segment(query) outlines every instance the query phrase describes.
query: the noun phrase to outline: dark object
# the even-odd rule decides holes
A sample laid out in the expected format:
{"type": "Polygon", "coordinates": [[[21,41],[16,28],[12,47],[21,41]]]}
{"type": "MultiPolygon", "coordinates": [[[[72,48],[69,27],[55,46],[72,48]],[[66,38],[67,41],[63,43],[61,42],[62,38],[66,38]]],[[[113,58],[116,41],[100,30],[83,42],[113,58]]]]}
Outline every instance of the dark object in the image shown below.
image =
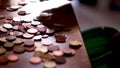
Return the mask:
{"type": "Polygon", "coordinates": [[[18,15],[26,15],[26,11],[20,11],[19,10],[18,15]]]}
{"type": "Polygon", "coordinates": [[[59,33],[55,33],[55,36],[56,42],[62,43],[66,42],[66,40],[67,36],[64,34],[59,33]]]}
{"type": "Polygon", "coordinates": [[[105,67],[103,68],[108,68],[108,67],[113,65],[111,61],[112,53],[111,47],[112,45],[111,46],[112,42],[112,36],[118,32],[119,31],[111,27],[102,27],[104,28],[100,27],[95,27],[90,29],[89,29],[82,32],[82,34],[86,48],[91,62],[93,67],[93,68],[96,67],[94,68],[98,67],[102,68],[105,67]]]}

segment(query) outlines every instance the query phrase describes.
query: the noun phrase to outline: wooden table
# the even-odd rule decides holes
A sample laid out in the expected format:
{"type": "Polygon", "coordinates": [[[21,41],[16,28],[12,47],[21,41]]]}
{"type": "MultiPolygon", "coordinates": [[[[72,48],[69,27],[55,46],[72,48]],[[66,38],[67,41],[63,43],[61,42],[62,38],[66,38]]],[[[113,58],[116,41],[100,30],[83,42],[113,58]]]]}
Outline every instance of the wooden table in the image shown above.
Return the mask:
{"type": "MultiPolygon", "coordinates": [[[[55,42],[55,40],[54,36],[51,36],[46,39],[48,39],[53,41],[53,45],[54,44],[59,46],[61,50],[65,48],[68,48],[69,46],[69,40],[74,39],[76,39],[82,42],[83,45],[79,48],[74,50],[76,51],[76,52],[74,56],[70,57],[66,57],[66,63],[64,64],[57,64],[57,67],[55,68],[91,68],[91,65],[87,54],[86,49],[83,42],[79,27],[77,22],[73,11],[71,5],[70,1],[64,0],[60,1],[62,0],[51,0],[42,2],[36,1],[38,2],[31,3],[31,0],[30,0],[26,6],[24,6],[20,9],[18,11],[10,12],[5,9],[1,9],[0,11],[0,15],[1,14],[8,16],[18,17],[22,18],[23,17],[31,18],[31,19],[37,16],[39,16],[42,11],[47,11],[45,10],[49,11],[48,10],[52,11],[53,15],[50,19],[44,20],[42,20],[43,24],[48,24],[52,25],[48,27],[50,27],[54,24],[52,23],[56,23],[59,24],[60,23],[65,25],[64,29],[70,29],[70,31],[64,31],[63,33],[67,34],[67,38],[65,43],[59,43],[55,42]],[[26,10],[31,12],[31,14],[24,16],[20,16],[16,13],[21,10],[26,10]]],[[[6,65],[0,65],[0,68],[43,68],[43,62],[37,65],[36,65],[29,63],[29,59],[32,57],[34,52],[24,52],[26,53],[18,54],[20,56],[20,60],[17,62],[10,63],[12,62],[10,62],[6,65]]],[[[16,3],[20,0],[15,1],[17,0],[10,0],[9,3],[9,5],[18,5],[18,3],[16,3]]],[[[14,52],[11,51],[8,51],[5,55],[8,55],[14,52]]],[[[0,20],[1,23],[4,20],[0,20]]]]}

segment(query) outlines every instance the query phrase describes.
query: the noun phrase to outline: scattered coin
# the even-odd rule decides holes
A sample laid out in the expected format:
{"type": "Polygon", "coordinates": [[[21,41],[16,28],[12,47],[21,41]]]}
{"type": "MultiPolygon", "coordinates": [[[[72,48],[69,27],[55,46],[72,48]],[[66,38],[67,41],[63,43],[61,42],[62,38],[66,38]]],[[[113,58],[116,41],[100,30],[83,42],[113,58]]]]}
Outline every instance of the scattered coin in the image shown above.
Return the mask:
{"type": "Polygon", "coordinates": [[[64,55],[63,51],[59,50],[55,51],[53,51],[53,54],[56,56],[63,56],[64,55]]]}
{"type": "Polygon", "coordinates": [[[3,19],[7,16],[4,15],[0,15],[0,19],[3,19]]]}
{"type": "Polygon", "coordinates": [[[47,40],[42,40],[42,44],[44,45],[48,45],[47,46],[54,44],[53,43],[51,40],[49,40],[45,39],[47,40]]]}
{"type": "Polygon", "coordinates": [[[6,36],[6,40],[9,41],[14,41],[16,38],[16,36],[6,36]]]}
{"type": "Polygon", "coordinates": [[[67,36],[64,34],[59,33],[55,33],[55,36],[56,42],[61,42],[59,43],[66,42],[66,40],[67,36]]]}
{"type": "Polygon", "coordinates": [[[33,37],[34,35],[26,33],[25,34],[24,32],[23,37],[28,39],[33,37]]]}
{"type": "Polygon", "coordinates": [[[18,15],[22,15],[22,16],[27,14],[26,11],[20,10],[22,11],[18,11],[18,15]]]}
{"type": "Polygon", "coordinates": [[[2,55],[6,53],[6,49],[2,47],[0,47],[0,55],[2,55]]]}
{"type": "Polygon", "coordinates": [[[54,61],[47,61],[44,63],[44,67],[47,68],[56,68],[56,64],[57,65],[54,61]]]}
{"type": "Polygon", "coordinates": [[[10,24],[6,23],[7,24],[3,24],[3,27],[7,29],[12,29],[14,27],[10,24]]]}
{"type": "Polygon", "coordinates": [[[13,49],[14,53],[24,53],[25,51],[25,47],[21,45],[17,45],[16,47],[15,45],[13,49]]]}
{"type": "Polygon", "coordinates": [[[30,40],[25,40],[24,43],[25,48],[26,47],[30,47],[34,46],[34,41],[30,40]]]}
{"type": "Polygon", "coordinates": [[[20,45],[19,44],[23,43],[23,39],[19,38],[16,38],[16,40],[12,42],[16,45],[20,45]]]}
{"type": "Polygon", "coordinates": [[[60,50],[59,49],[59,46],[53,45],[52,46],[48,46],[48,50],[51,52],[60,50]]]}
{"type": "Polygon", "coordinates": [[[42,61],[40,57],[31,57],[29,61],[34,64],[38,64],[42,62],[40,61],[42,61]]]}
{"type": "Polygon", "coordinates": [[[37,33],[39,31],[36,29],[30,28],[32,29],[28,29],[27,32],[33,34],[37,33]]]}
{"type": "Polygon", "coordinates": [[[14,62],[19,60],[19,56],[14,54],[11,54],[7,56],[8,60],[9,61],[14,62]]]}
{"type": "Polygon", "coordinates": [[[42,47],[38,47],[34,50],[36,51],[40,51],[44,53],[47,53],[48,52],[48,48],[45,46],[40,46],[42,47]]]}

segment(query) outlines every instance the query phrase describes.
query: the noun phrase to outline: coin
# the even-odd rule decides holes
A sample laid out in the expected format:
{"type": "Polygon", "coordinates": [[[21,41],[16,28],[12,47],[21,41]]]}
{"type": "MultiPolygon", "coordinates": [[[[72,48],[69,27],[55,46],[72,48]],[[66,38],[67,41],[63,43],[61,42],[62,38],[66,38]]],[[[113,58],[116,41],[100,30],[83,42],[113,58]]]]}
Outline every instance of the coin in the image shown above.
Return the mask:
{"type": "Polygon", "coordinates": [[[35,47],[33,46],[31,47],[25,47],[25,49],[27,52],[31,52],[35,50],[35,47]]]}
{"type": "Polygon", "coordinates": [[[47,53],[48,52],[48,48],[45,46],[42,46],[38,47],[34,50],[36,51],[40,51],[44,53],[47,53]]]}
{"type": "Polygon", "coordinates": [[[9,36],[6,36],[6,40],[9,41],[14,41],[16,38],[16,36],[11,36],[13,35],[9,36]]]}
{"type": "Polygon", "coordinates": [[[30,40],[25,40],[24,43],[25,48],[26,47],[30,47],[34,46],[34,41],[30,40]]]}
{"type": "Polygon", "coordinates": [[[34,26],[35,26],[42,24],[38,21],[33,21],[30,23],[34,26]]]}
{"type": "Polygon", "coordinates": [[[59,33],[55,33],[55,37],[56,41],[57,42],[61,43],[66,42],[66,38],[67,38],[66,34],[59,33]]]}
{"type": "Polygon", "coordinates": [[[8,60],[12,62],[18,61],[19,60],[19,56],[14,54],[11,54],[7,56],[8,60]]]}
{"type": "Polygon", "coordinates": [[[25,51],[25,50],[24,46],[20,45],[17,45],[16,47],[15,45],[13,49],[14,53],[24,53],[25,51]]]}
{"type": "Polygon", "coordinates": [[[52,46],[48,46],[48,50],[51,52],[59,50],[59,46],[53,45],[52,46]]]}
{"type": "Polygon", "coordinates": [[[56,56],[55,58],[55,62],[59,64],[63,64],[67,61],[66,60],[64,56],[56,56]]]}
{"type": "Polygon", "coordinates": [[[6,53],[6,49],[2,47],[0,47],[0,55],[2,55],[6,53]]]}
{"type": "Polygon", "coordinates": [[[20,45],[19,44],[23,43],[23,39],[19,38],[16,38],[16,40],[12,42],[16,45],[20,45]]]}
{"type": "Polygon", "coordinates": [[[42,36],[40,35],[36,35],[38,36],[34,36],[33,39],[33,40],[37,41],[41,41],[42,36]]]}
{"type": "Polygon", "coordinates": [[[51,40],[49,40],[45,39],[47,40],[42,40],[42,44],[44,45],[48,45],[47,46],[54,44],[53,43],[51,40]]]}
{"type": "Polygon", "coordinates": [[[32,29],[28,29],[27,32],[33,34],[37,33],[39,31],[36,29],[30,28],[32,29]]]}
{"type": "Polygon", "coordinates": [[[14,27],[10,24],[6,23],[7,24],[3,24],[3,27],[7,29],[12,29],[14,27]]]}
{"type": "Polygon", "coordinates": [[[29,61],[34,64],[38,64],[41,63],[41,58],[39,57],[31,57],[29,61]]]}
{"type": "Polygon", "coordinates": [[[8,51],[13,49],[14,45],[14,43],[10,42],[6,42],[4,45],[4,46],[8,51]]]}
{"type": "Polygon", "coordinates": [[[54,61],[47,61],[44,63],[44,67],[47,68],[56,68],[56,64],[57,65],[54,61]]]}
{"type": "Polygon", "coordinates": [[[24,32],[23,37],[28,39],[33,37],[34,35],[26,33],[25,34],[24,32]]]}
{"type": "Polygon", "coordinates": [[[53,54],[56,56],[63,56],[64,55],[63,51],[59,50],[55,51],[53,51],[53,54]]]}
{"type": "Polygon", "coordinates": [[[82,44],[82,42],[78,40],[70,40],[69,44],[72,46],[81,46],[82,44]]]}
{"type": "Polygon", "coordinates": [[[22,15],[22,16],[27,14],[26,11],[20,10],[22,11],[18,11],[18,15],[22,15]]]}
{"type": "Polygon", "coordinates": [[[0,19],[3,19],[7,16],[4,15],[0,15],[0,19]]]}

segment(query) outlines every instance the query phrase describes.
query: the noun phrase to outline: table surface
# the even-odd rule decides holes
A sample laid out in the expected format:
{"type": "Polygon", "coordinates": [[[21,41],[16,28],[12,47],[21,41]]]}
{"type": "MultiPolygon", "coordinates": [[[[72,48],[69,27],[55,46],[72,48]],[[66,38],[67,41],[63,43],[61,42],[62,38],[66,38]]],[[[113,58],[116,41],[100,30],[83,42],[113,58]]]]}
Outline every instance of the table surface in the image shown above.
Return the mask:
{"type": "MultiPolygon", "coordinates": [[[[68,48],[69,46],[69,40],[74,39],[76,39],[82,42],[82,46],[80,48],[76,49],[75,48],[75,52],[76,52],[74,56],[70,57],[66,57],[66,63],[62,64],[57,64],[57,67],[55,68],[91,68],[91,66],[86,49],[84,45],[80,31],[78,24],[76,20],[76,18],[72,9],[70,1],[64,0],[50,0],[41,2],[37,0],[29,0],[27,5],[24,6],[18,10],[13,12],[10,12],[5,9],[0,9],[0,14],[2,14],[8,16],[18,17],[23,18],[23,17],[27,18],[31,18],[31,19],[37,16],[39,16],[42,11],[51,10],[52,10],[53,14],[53,18],[52,16],[49,20],[41,21],[44,23],[45,21],[45,25],[47,23],[52,23],[50,24],[57,23],[61,23],[65,25],[65,28],[69,28],[70,30],[71,31],[67,31],[63,32],[63,33],[67,34],[67,38],[65,43],[59,43],[55,42],[55,40],[54,36],[50,36],[46,39],[52,40],[54,44],[59,46],[61,50],[65,48],[68,48]],[[16,13],[21,10],[25,10],[31,12],[31,14],[23,16],[20,16],[16,13]]],[[[18,54],[20,56],[20,60],[16,62],[11,63],[11,62],[6,65],[0,65],[0,68],[43,68],[43,62],[37,65],[36,65],[29,63],[29,59],[32,57],[34,52],[24,52],[26,53],[18,54]]],[[[9,3],[9,5],[18,5],[18,1],[20,0],[11,0],[7,3],[9,3]]],[[[13,53],[12,51],[8,51],[5,55],[8,55],[13,53]]],[[[1,23],[4,20],[0,20],[1,23]]]]}

